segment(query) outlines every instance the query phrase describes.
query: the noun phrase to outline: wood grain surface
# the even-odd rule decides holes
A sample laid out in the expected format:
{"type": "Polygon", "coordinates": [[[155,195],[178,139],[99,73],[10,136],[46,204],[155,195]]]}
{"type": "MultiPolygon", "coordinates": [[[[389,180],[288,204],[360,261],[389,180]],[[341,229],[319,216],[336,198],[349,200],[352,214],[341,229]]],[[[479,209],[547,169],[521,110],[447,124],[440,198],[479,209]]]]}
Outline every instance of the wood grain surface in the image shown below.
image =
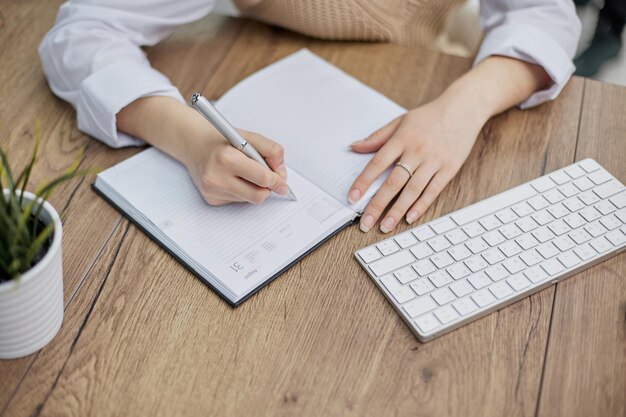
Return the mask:
{"type": "MultiPolygon", "coordinates": [[[[352,251],[383,238],[379,232],[361,233],[356,226],[344,230],[238,308],[234,310],[89,189],[93,176],[64,185],[51,200],[55,207],[65,209],[64,242],[65,319],[59,335],[40,352],[18,360],[0,362],[0,416],[234,415],[284,416],[416,416],[626,416],[626,257],[621,255],[429,343],[421,345],[354,260],[352,251]]],[[[410,49],[386,44],[322,42],[254,22],[212,16],[177,30],[170,38],[147,51],[152,63],[178,86],[185,97],[198,90],[215,99],[247,75],[305,46],[409,109],[436,97],[447,85],[470,67],[471,61],[420,49],[410,49]]],[[[483,130],[464,167],[418,223],[422,223],[585,157],[594,157],[621,180],[626,182],[626,89],[574,77],[557,100],[527,111],[513,109],[491,120],[483,130]]],[[[80,148],[85,148],[83,166],[108,167],[136,153],[138,149],[111,150],[77,131],[74,110],[49,92],[35,50],[53,20],[60,1],[9,1],[0,11],[0,144],[10,152],[11,162],[21,167],[27,160],[36,118],[41,121],[45,137],[36,182],[50,177],[70,163],[80,148]]]]}

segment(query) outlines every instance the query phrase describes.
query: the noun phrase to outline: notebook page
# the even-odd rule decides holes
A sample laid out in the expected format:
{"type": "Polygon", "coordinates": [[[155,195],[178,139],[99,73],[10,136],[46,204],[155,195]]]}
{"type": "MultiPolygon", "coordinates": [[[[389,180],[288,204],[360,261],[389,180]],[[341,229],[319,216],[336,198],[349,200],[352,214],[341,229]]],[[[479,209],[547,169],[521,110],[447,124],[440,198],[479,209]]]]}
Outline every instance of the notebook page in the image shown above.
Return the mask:
{"type": "Polygon", "coordinates": [[[131,206],[141,213],[151,223],[150,227],[157,228],[188,257],[198,263],[220,281],[217,286],[233,294],[236,300],[287,265],[301,253],[342,224],[346,223],[353,215],[351,211],[295,172],[290,172],[290,185],[298,197],[297,203],[272,194],[262,205],[237,204],[215,207],[207,205],[201,197],[182,164],[153,147],[99,174],[98,180],[103,181],[131,206]]]}
{"type": "MultiPolygon", "coordinates": [[[[363,139],[398,116],[404,113],[405,109],[306,49],[303,49],[257,72],[239,83],[218,100],[217,107],[237,127],[260,133],[284,145],[287,164],[292,166],[301,174],[340,201],[346,204],[349,187],[371,158],[372,154],[358,154],[349,150],[348,145],[356,140],[363,139]]],[[[360,211],[382,183],[384,174],[352,209],[360,211]]]]}

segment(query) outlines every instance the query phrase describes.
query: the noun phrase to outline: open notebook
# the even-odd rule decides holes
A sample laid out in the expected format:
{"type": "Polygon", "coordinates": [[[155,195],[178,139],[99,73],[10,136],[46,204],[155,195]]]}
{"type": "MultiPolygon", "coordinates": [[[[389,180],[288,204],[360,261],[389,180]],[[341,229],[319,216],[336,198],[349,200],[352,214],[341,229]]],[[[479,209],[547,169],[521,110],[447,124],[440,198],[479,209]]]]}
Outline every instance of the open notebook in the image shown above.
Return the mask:
{"type": "Polygon", "coordinates": [[[232,305],[237,305],[287,269],[313,249],[356,219],[385,178],[380,178],[356,205],[348,205],[347,196],[348,188],[372,156],[352,153],[347,145],[365,137],[404,112],[403,108],[312,53],[305,48],[253,74],[236,85],[217,102],[217,107],[234,126],[262,134],[284,145],[289,184],[299,200],[294,202],[272,194],[262,205],[236,204],[213,208],[204,202],[183,165],[155,148],[148,149],[98,174],[94,186],[97,191],[232,305]]]}

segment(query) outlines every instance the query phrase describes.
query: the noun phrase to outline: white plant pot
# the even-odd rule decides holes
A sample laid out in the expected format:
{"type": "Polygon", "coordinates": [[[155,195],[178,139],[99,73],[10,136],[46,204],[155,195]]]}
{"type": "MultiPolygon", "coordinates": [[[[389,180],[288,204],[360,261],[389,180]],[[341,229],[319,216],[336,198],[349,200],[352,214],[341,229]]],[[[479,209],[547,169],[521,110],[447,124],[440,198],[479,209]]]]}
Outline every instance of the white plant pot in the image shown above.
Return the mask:
{"type": "MultiPolygon", "coordinates": [[[[63,320],[63,284],[62,261],[62,225],[57,212],[48,202],[44,202],[43,208],[40,219],[45,225],[54,222],[55,226],[52,243],[43,259],[17,279],[0,284],[0,359],[11,359],[25,356],[39,350],[52,340],[60,328],[63,320]]],[[[24,205],[28,201],[32,201],[35,197],[32,193],[24,192],[24,205]]],[[[7,195],[6,189],[3,196],[7,195]]]]}

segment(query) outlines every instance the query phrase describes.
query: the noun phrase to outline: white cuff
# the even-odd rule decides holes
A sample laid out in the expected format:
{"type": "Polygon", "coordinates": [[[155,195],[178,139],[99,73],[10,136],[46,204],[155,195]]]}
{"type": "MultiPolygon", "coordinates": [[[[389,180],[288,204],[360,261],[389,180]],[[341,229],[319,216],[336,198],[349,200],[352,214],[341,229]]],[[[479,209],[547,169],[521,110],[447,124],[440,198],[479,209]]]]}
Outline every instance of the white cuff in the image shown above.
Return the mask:
{"type": "Polygon", "coordinates": [[[116,114],[124,107],[139,98],[150,96],[168,96],[184,102],[183,98],[178,90],[171,83],[167,77],[146,64],[126,61],[112,64],[94,73],[82,82],[76,108],[79,130],[92,136],[115,148],[142,145],[142,141],[132,136],[117,131],[116,124],[116,114]]]}
{"type": "Polygon", "coordinates": [[[536,106],[546,101],[556,98],[574,72],[575,68],[570,58],[566,52],[549,34],[534,26],[512,23],[508,23],[490,30],[486,35],[474,62],[474,66],[491,55],[499,55],[511,57],[543,67],[554,83],[547,89],[536,92],[518,106],[523,109],[536,106]]]}

